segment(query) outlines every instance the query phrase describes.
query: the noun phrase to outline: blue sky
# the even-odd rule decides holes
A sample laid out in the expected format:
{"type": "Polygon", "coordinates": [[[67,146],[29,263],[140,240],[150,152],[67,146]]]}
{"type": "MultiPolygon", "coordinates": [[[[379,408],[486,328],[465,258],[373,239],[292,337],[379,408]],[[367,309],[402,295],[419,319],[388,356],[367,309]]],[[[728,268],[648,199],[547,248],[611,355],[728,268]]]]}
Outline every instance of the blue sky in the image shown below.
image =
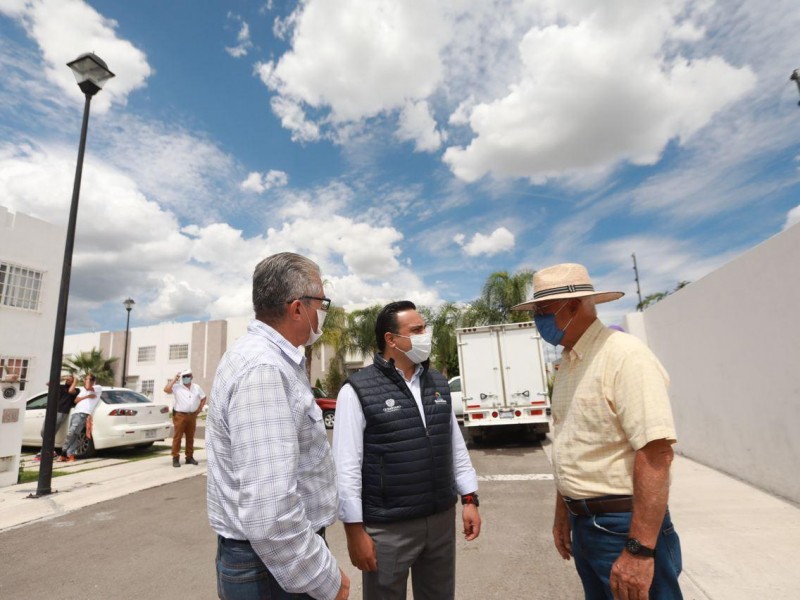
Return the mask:
{"type": "Polygon", "coordinates": [[[117,75],[93,101],[76,242],[68,330],[123,329],[125,297],[137,300],[131,324],[249,315],[252,267],[267,254],[292,249],[321,264],[329,296],[349,309],[406,297],[426,305],[475,299],[488,274],[571,261],[587,264],[598,288],[625,291],[625,299],[602,307],[603,319],[614,323],[637,302],[630,254],[637,253],[643,295],[674,288],[678,281],[694,281],[767,238],[800,221],[800,107],[791,72],[800,66],[800,4],[778,0],[766,11],[755,1],[531,0],[527,1],[407,0],[244,1],[0,0],[0,204],[54,223],[67,223],[83,100],[66,63],[85,51],[95,51],[117,75]]]}

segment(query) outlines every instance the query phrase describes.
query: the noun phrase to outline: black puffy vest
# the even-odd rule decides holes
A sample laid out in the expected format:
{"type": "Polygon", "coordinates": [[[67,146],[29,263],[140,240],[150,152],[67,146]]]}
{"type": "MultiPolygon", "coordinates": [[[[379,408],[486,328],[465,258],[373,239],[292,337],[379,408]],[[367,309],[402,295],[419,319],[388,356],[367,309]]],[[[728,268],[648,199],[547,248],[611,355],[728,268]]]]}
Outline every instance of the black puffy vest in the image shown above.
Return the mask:
{"type": "Polygon", "coordinates": [[[362,470],[362,501],[363,519],[365,523],[384,523],[429,516],[446,510],[457,501],[453,468],[452,431],[450,390],[445,378],[435,370],[428,369],[428,362],[423,363],[421,377],[421,393],[427,427],[423,423],[416,403],[401,374],[397,372],[393,361],[386,362],[380,354],[376,354],[372,365],[350,376],[348,381],[358,395],[366,421],[362,470]]]}

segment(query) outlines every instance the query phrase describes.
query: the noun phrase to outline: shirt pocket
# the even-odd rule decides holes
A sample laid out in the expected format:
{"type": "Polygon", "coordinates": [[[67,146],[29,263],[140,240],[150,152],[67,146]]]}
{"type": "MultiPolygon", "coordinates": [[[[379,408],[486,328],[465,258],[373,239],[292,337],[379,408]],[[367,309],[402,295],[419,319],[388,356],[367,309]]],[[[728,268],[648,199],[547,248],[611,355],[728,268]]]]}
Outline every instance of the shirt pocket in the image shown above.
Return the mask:
{"type": "Polygon", "coordinates": [[[605,399],[600,395],[593,396],[585,395],[576,395],[571,404],[567,419],[567,423],[575,441],[594,444],[608,441],[616,436],[617,425],[616,420],[605,399]]]}
{"type": "Polygon", "coordinates": [[[316,401],[313,401],[310,406],[307,412],[308,418],[314,423],[321,422],[323,416],[322,411],[316,401]]]}

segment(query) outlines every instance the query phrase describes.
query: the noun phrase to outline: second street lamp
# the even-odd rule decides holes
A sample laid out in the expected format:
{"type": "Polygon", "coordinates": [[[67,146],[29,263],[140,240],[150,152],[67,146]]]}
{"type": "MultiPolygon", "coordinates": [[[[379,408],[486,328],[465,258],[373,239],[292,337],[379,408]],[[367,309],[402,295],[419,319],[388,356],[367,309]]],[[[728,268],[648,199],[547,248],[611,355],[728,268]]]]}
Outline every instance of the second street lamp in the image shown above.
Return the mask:
{"type": "Polygon", "coordinates": [[[125,340],[125,349],[123,359],[122,382],[122,387],[126,387],[127,381],[127,360],[128,354],[129,334],[130,314],[135,302],[132,298],[128,297],[123,303],[127,312],[125,340]]]}
{"type": "Polygon", "coordinates": [[[60,392],[60,382],[71,270],[79,197],[91,99],[114,74],[108,68],[104,61],[92,53],[87,53],[68,63],[75,76],[78,84],[85,97],[85,103],[77,163],[67,230],[52,355],[47,406],[46,410],[37,491],[32,497],[42,497],[51,493],[52,470],[57,404],[60,392]]]}

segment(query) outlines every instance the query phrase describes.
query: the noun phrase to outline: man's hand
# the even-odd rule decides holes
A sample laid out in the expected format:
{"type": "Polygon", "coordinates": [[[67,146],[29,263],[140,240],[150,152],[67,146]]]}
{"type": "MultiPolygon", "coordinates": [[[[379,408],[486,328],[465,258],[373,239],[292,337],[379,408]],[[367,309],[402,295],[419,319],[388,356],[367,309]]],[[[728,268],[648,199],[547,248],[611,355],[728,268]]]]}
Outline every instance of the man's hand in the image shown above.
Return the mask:
{"type": "Polygon", "coordinates": [[[647,600],[654,575],[654,558],[634,556],[624,550],[612,567],[610,577],[610,588],[615,600],[647,600]]]}
{"type": "Polygon", "coordinates": [[[466,541],[471,541],[475,539],[479,536],[481,527],[481,519],[477,507],[473,504],[465,504],[463,509],[462,516],[464,528],[464,533],[466,541]]]}
{"type": "Polygon", "coordinates": [[[362,523],[344,523],[347,540],[347,545],[351,561],[353,565],[362,571],[377,571],[377,561],[376,550],[374,541],[365,530],[362,523]]]}
{"type": "Polygon", "coordinates": [[[572,557],[571,530],[571,526],[569,518],[569,514],[561,494],[557,492],[554,522],[553,529],[554,544],[558,552],[563,559],[568,560],[572,557]]]}
{"type": "Polygon", "coordinates": [[[341,580],[341,584],[338,592],[334,600],[347,600],[349,597],[350,585],[350,581],[344,571],[340,567],[341,580]]]}

